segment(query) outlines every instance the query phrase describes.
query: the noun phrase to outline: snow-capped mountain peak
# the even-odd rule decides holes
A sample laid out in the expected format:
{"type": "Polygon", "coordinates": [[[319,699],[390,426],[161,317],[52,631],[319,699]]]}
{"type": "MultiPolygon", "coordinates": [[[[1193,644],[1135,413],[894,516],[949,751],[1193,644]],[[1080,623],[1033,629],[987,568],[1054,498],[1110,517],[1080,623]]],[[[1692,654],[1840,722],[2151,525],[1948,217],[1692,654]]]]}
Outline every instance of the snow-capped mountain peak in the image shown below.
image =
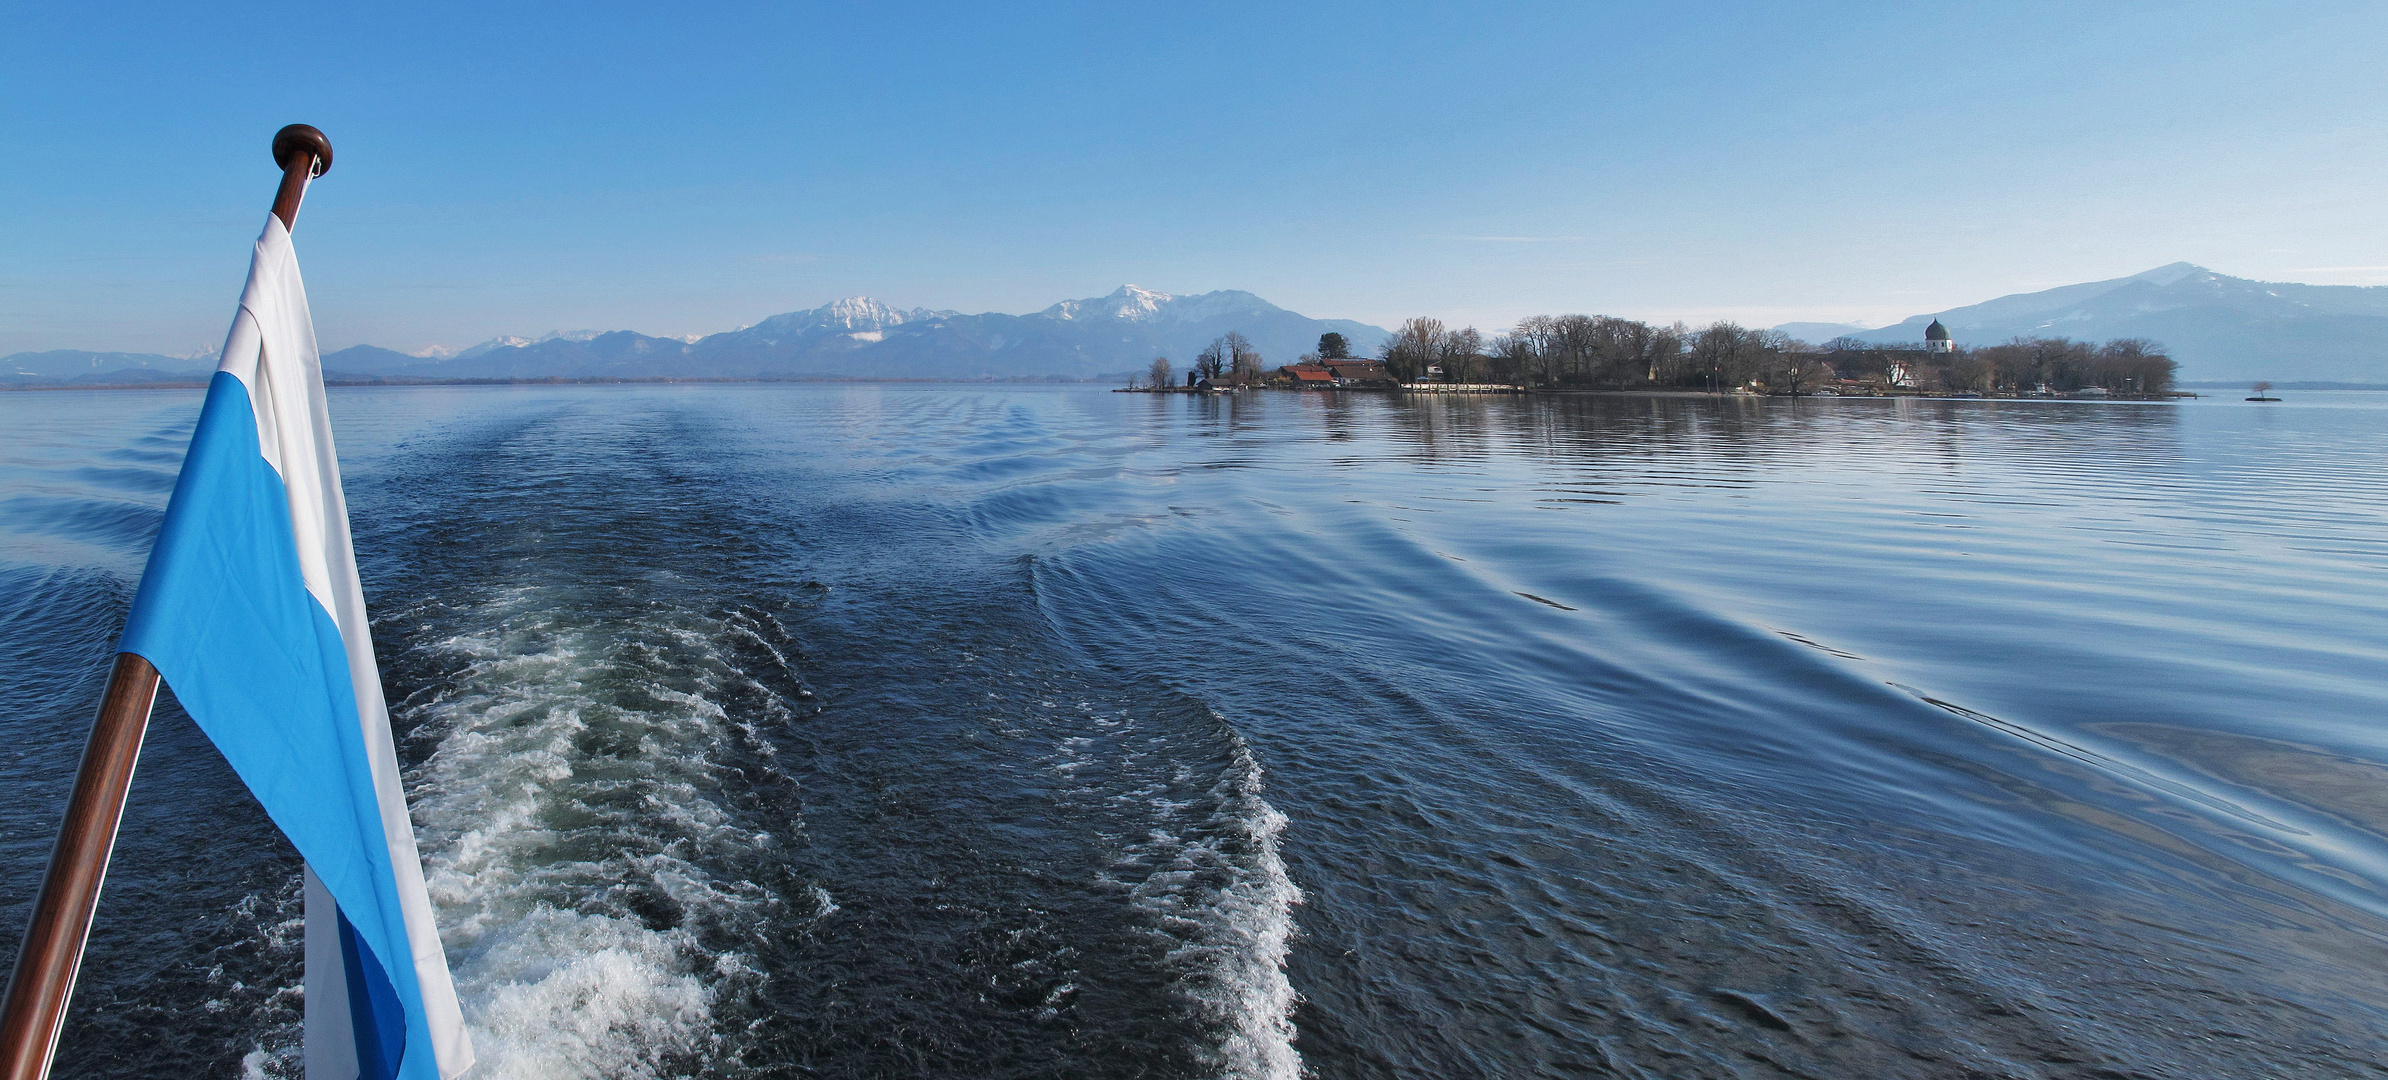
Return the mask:
{"type": "Polygon", "coordinates": [[[1166,314],[1168,320],[1180,323],[1198,323],[1223,319],[1264,317],[1283,310],[1249,292],[1238,290],[1219,290],[1212,292],[1175,298],[1166,314]]]}
{"type": "Polygon", "coordinates": [[[430,359],[468,359],[484,355],[494,350],[506,348],[520,348],[551,341],[584,342],[594,340],[608,331],[583,329],[570,331],[551,331],[536,338],[529,338],[517,335],[502,335],[460,350],[439,346],[434,346],[409,354],[430,359]]]}
{"type": "Polygon", "coordinates": [[[1176,295],[1126,284],[1109,295],[1090,299],[1063,301],[1038,313],[1043,317],[1062,321],[1083,323],[1114,319],[1157,327],[1209,322],[1225,318],[1264,317],[1282,310],[1250,293],[1237,290],[1224,290],[1192,295],[1176,295]]]}
{"type": "Polygon", "coordinates": [[[484,341],[451,354],[455,359],[467,359],[483,355],[494,350],[504,348],[520,348],[535,343],[534,339],[513,335],[504,335],[484,341]]]}
{"type": "Polygon", "coordinates": [[[852,332],[881,330],[907,321],[907,314],[884,303],[868,297],[856,296],[836,300],[814,311],[818,323],[852,332]]]}
{"type": "Polygon", "coordinates": [[[1081,321],[1106,318],[1115,318],[1130,321],[1147,321],[1160,314],[1163,308],[1179,299],[1173,295],[1128,284],[1103,297],[1079,300],[1066,300],[1051,306],[1040,313],[1046,317],[1064,321],[1081,321]]]}
{"type": "Polygon", "coordinates": [[[754,332],[765,336],[794,334],[800,335],[810,331],[825,331],[855,336],[859,340],[879,340],[861,335],[883,334],[886,330],[903,324],[951,316],[954,312],[919,308],[905,311],[866,296],[854,296],[833,301],[818,308],[786,313],[768,318],[741,332],[754,332]]]}

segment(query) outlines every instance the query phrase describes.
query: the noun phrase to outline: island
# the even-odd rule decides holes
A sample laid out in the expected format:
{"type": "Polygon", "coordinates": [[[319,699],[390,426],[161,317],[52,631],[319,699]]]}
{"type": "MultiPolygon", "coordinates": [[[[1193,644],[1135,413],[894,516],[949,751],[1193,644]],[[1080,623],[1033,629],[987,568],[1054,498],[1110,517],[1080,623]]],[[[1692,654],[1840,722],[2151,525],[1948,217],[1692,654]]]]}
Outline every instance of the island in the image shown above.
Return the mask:
{"type": "Polygon", "coordinates": [[[2178,366],[2159,343],[2137,338],[2090,342],[2061,337],[2018,337],[1996,344],[1962,347],[1936,319],[1920,343],[1868,343],[1847,336],[1817,345],[1723,320],[1694,330],[1681,322],[1663,326],[1607,316],[1529,316],[1510,330],[1488,338],[1473,327],[1454,329],[1433,318],[1410,318],[1369,357],[1355,357],[1343,334],[1325,333],[1314,350],[1292,363],[1271,367],[1239,333],[1229,332],[1211,343],[1182,374],[1168,357],[1159,357],[1122,392],[1219,393],[1246,390],[1534,393],[1682,392],[1738,395],[2166,400],[2185,395],[2174,387],[2178,366]]]}

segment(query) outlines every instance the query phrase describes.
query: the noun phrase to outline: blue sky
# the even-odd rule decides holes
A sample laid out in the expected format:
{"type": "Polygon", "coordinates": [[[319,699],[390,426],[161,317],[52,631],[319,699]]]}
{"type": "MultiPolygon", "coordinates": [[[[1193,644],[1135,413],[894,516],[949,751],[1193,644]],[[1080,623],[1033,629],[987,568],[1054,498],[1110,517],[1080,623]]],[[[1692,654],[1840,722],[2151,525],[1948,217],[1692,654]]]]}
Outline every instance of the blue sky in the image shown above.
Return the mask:
{"type": "Polygon", "coordinates": [[[554,5],[439,4],[41,5],[11,3],[0,52],[0,353],[52,347],[187,352],[219,343],[275,179],[265,145],[284,122],[316,123],[334,140],[337,166],[312,192],[297,235],[324,346],[367,342],[405,349],[578,327],[701,334],[857,293],[908,305],[1019,312],[1133,283],[1179,293],[1242,287],[1303,313],[1387,323],[1418,313],[1496,329],[1527,313],[1580,311],[1662,319],[1886,321],[1995,296],[2191,260],[2241,277],[2388,285],[2386,5],[2109,4],[1105,5],[554,5]]]}

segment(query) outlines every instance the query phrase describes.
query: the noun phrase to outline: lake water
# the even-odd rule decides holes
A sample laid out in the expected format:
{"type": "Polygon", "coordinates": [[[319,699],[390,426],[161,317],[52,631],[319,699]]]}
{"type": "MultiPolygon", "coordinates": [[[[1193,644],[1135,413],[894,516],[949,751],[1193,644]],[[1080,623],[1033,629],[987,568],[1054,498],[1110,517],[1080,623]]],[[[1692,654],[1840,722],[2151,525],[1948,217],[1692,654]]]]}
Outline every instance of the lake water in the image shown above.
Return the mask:
{"type": "MultiPolygon", "coordinates": [[[[1119,395],[1082,387],[713,385],[334,390],[358,548],[432,892],[486,1077],[2342,1076],[2379,1071],[2388,993],[2388,395],[2290,393],[2283,404],[1459,397],[1119,395]]],[[[153,727],[62,1051],[58,1076],[296,1076],[298,864],[188,720],[167,702],[153,727]]],[[[196,391],[0,394],[0,948],[12,953],[125,612],[200,401],[196,391]]]]}

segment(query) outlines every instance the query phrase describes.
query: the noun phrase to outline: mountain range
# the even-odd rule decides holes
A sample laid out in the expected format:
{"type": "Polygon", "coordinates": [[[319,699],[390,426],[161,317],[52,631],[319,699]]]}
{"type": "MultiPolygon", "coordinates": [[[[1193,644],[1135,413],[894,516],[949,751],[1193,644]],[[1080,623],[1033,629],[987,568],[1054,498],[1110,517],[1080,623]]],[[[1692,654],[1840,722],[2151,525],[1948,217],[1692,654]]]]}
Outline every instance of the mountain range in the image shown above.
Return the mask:
{"type": "MultiPolygon", "coordinates": [[[[332,379],[713,378],[785,377],[918,379],[1119,378],[1143,371],[1155,356],[1168,356],[1183,370],[1212,339],[1240,331],[1270,363],[1290,363],[1328,332],[1343,333],[1358,350],[1373,349],[1389,332],[1351,320],[1312,319],[1236,289],[1182,296],[1127,285],[1103,297],[1065,301],[1026,315],[897,308],[866,297],[846,298],[809,310],[780,314],[736,330],[690,338],[656,337],[628,331],[570,331],[535,338],[503,337],[449,354],[416,355],[363,344],[323,355],[323,368],[332,379]]],[[[184,360],[147,354],[58,351],[0,356],[0,385],[110,384],[198,380],[214,367],[213,360],[184,360]]]]}
{"type": "MultiPolygon", "coordinates": [[[[1130,285],[1102,297],[1068,301],[1025,315],[897,308],[862,296],[779,315],[737,330],[684,338],[589,330],[493,339],[463,350],[416,355],[362,344],[324,356],[324,368],[333,379],[702,378],[801,377],[871,379],[1122,378],[1163,354],[1183,368],[1213,338],[1238,330],[1272,363],[1290,362],[1330,331],[1345,334],[1357,352],[1371,351],[1389,332],[1357,321],[1312,319],[1235,289],[1181,297],[1130,285]]],[[[1997,298],[1872,329],[1832,323],[1789,323],[1775,328],[1813,343],[1845,334],[1876,343],[1921,341],[1927,323],[1938,318],[1961,344],[1991,344],[2018,336],[2155,339],[2181,363],[2183,381],[2269,380],[2388,384],[2388,287],[2325,286],[2243,280],[2184,262],[2134,275],[1997,298]]],[[[204,379],[214,360],[144,354],[62,350],[0,357],[0,386],[189,382],[204,379]]]]}
{"type": "Polygon", "coordinates": [[[2019,336],[2059,336],[2096,341],[2144,337],[2161,343],[2180,364],[2182,380],[2296,380],[2388,384],[2388,287],[2336,286],[2262,282],[2229,276],[2181,261],[2131,276],[2000,297],[1983,303],[1912,317],[1896,325],[1874,329],[1828,324],[1788,324],[1777,328],[1804,340],[1821,341],[1844,333],[1869,342],[1920,342],[1929,323],[1937,318],[1960,345],[1987,345],[2019,336]]]}

